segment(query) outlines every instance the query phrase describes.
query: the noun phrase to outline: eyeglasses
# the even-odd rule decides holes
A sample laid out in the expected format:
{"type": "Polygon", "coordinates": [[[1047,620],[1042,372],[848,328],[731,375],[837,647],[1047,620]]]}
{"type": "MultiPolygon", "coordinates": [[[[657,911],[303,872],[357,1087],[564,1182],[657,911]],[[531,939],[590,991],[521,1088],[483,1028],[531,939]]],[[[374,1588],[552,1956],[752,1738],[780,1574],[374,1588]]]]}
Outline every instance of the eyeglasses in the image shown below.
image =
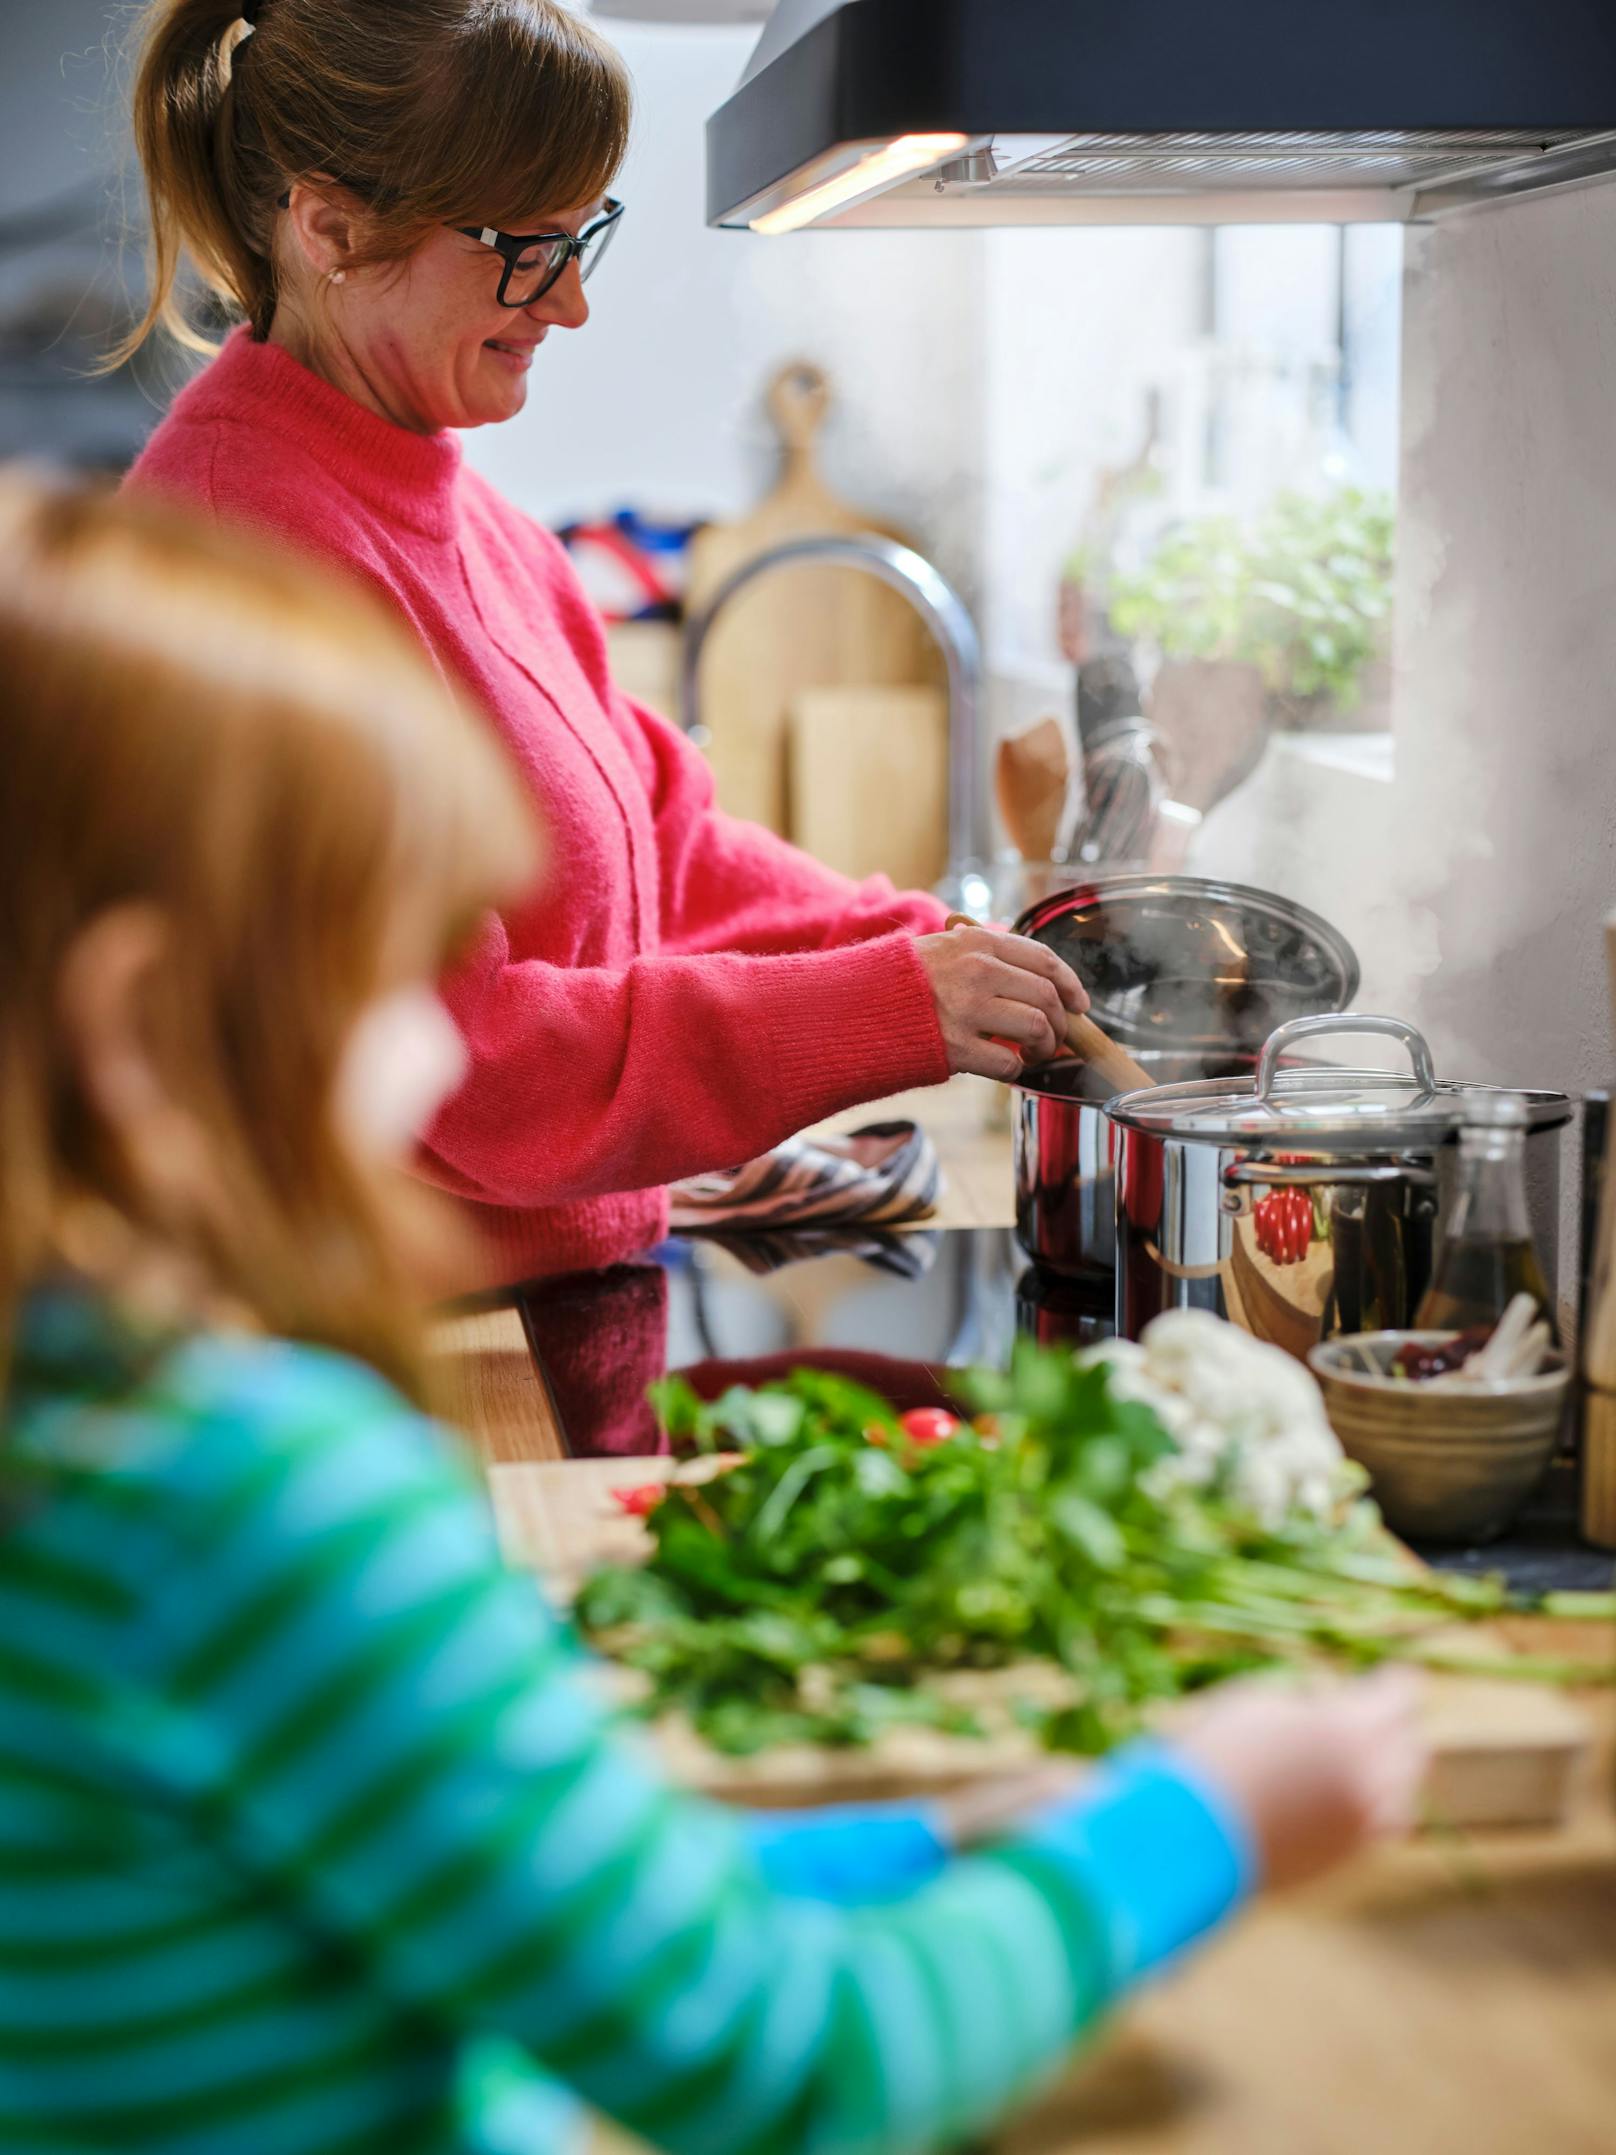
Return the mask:
{"type": "Polygon", "coordinates": [[[502,258],[503,270],[497,296],[499,305],[513,310],[532,305],[554,286],[574,259],[579,263],[580,280],[587,281],[609,245],[624,210],[624,204],[607,197],[604,212],[575,235],[562,231],[517,235],[490,228],[461,227],[453,228],[496,252],[502,258]]]}
{"type": "MultiPolygon", "coordinates": [[[[522,235],[511,234],[487,227],[450,227],[496,252],[502,259],[503,269],[497,297],[499,305],[514,310],[530,306],[552,288],[574,258],[580,263],[580,279],[586,282],[606,250],[626,205],[608,196],[603,214],[574,235],[561,231],[522,235]]],[[[277,206],[284,211],[290,206],[291,189],[280,195],[277,206]]],[[[350,191],[365,198],[365,191],[343,181],[350,191]]]]}

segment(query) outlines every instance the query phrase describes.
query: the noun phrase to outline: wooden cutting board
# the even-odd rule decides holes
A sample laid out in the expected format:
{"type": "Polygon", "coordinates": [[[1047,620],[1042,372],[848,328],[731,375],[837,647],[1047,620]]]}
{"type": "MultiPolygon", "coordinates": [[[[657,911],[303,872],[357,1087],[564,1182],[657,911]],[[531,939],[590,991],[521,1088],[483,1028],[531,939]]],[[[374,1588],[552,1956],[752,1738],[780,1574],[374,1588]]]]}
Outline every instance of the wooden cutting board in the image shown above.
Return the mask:
{"type": "Polygon", "coordinates": [[[788,719],[788,818],[792,840],[826,865],[856,880],[884,872],[899,889],[929,889],[941,879],[947,866],[948,751],[946,698],[939,690],[916,686],[809,688],[792,698],[788,719]]]}
{"type": "MultiPolygon", "coordinates": [[[[990,1741],[955,1738],[927,1730],[900,1731],[867,1749],[841,1752],[786,1746],[753,1759],[728,1759],[708,1749],[683,1726],[666,1723],[656,1733],[665,1764],[681,1782],[727,1800],[769,1806],[924,1796],[1024,1765],[1046,1756],[1006,1715],[1009,1695],[1037,1697],[1062,1680],[1049,1666],[960,1677],[953,1688],[992,1725],[995,1712],[1004,1718],[990,1741]]],[[[1432,1821],[1446,1827],[1545,1825],[1563,1820],[1591,1740],[1583,1710],[1559,1694],[1527,1684],[1443,1674],[1429,1679],[1427,1715],[1434,1760],[1425,1798],[1432,1821]]],[[[514,1567],[539,1570],[556,1597],[569,1602],[586,1575],[601,1565],[639,1562],[648,1546],[643,1523],[626,1515],[610,1496],[612,1489],[667,1480],[678,1463],[663,1458],[495,1467],[490,1478],[503,1549],[514,1567]]],[[[1452,1643],[1490,1656],[1510,1649],[1496,1633],[1461,1626],[1452,1643]]]]}
{"type": "MultiPolygon", "coordinates": [[[[945,686],[946,671],[926,629],[906,599],[860,569],[815,566],[774,570],[733,600],[706,642],[698,702],[722,806],[791,837],[787,785],[788,723],[792,701],[802,690],[821,687],[945,686]]],[[[913,543],[908,535],[840,498],[826,482],[817,464],[816,443],[831,403],[831,385],[820,368],[803,361],[782,369],[768,389],[768,406],[781,443],[782,470],[775,488],[746,518],[705,528],[692,547],[686,607],[693,615],[734,571],[780,543],[811,536],[867,533],[913,543]]],[[[859,783],[857,759],[849,761],[845,783],[851,788],[859,783]]]]}

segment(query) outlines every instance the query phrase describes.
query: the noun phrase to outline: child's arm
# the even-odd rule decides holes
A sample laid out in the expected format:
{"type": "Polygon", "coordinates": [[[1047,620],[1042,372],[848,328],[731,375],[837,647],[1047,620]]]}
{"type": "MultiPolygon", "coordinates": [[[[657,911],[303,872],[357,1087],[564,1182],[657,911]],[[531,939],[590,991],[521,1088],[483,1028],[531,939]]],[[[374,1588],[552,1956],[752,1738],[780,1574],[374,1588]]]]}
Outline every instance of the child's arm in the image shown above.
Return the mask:
{"type": "Polygon", "coordinates": [[[375,1381],[324,1358],[286,1353],[297,1433],[267,1446],[208,1431],[206,1486],[190,1493],[189,1549],[162,1590],[161,1653],[148,1673],[192,1731],[187,1794],[235,1862],[274,1885],[400,2006],[458,2032],[514,2036],[587,2100],[673,2151],[920,2146],[975,2130],[1049,2071],[1120,1988],[1221,1918],[1244,1891],[1251,1863],[1243,1828],[1195,1774],[1165,1758],[1117,1763],[1039,1833],[948,1867],[900,1905],[847,1911],[774,1891],[734,1815],[674,1794],[640,1749],[612,1736],[572,1643],[546,1614],[531,1582],[501,1571],[487,1514],[435,1429],[404,1412],[375,1381]]]}
{"type": "Polygon", "coordinates": [[[794,1813],[757,1812],[743,1815],[744,1837],[770,1888],[779,1892],[854,1906],[898,1899],[931,1882],[948,1864],[952,1851],[942,1813],[933,1805],[872,1804],[794,1813]]]}

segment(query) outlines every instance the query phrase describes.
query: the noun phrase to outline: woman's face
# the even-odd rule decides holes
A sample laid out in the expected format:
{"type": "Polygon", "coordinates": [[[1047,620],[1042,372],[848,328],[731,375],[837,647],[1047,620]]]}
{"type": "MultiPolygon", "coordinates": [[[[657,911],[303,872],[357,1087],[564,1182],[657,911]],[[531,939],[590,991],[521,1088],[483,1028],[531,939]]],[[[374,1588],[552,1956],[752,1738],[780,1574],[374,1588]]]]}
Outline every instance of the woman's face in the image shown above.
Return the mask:
{"type": "MultiPolygon", "coordinates": [[[[421,432],[481,426],[508,420],[523,408],[535,352],[553,328],[580,329],[590,316],[576,261],[570,263],[555,284],[529,307],[512,309],[497,301],[503,266],[500,255],[480,242],[446,227],[431,234],[402,265],[361,272],[330,288],[326,319],[346,368],[353,370],[377,408],[397,423],[421,432]]],[[[571,211],[538,215],[519,229],[525,232],[577,231],[600,211],[598,200],[571,211]]]]}

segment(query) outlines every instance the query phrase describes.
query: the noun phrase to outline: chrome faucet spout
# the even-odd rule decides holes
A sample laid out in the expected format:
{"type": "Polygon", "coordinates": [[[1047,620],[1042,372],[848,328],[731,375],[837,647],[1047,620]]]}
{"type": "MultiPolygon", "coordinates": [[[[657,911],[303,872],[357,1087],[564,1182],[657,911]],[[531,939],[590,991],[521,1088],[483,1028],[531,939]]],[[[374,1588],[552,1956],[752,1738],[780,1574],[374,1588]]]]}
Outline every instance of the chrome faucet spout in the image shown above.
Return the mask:
{"type": "Polygon", "coordinates": [[[982,654],[977,629],[961,597],[935,567],[910,548],[872,533],[804,538],[775,546],[733,572],[686,625],[682,658],[681,709],[685,728],[700,745],[711,738],[700,717],[700,666],[708,636],[731,600],[753,581],[772,570],[794,564],[844,565],[872,574],[910,600],[944,655],[947,671],[949,718],[948,838],[949,870],[942,893],[969,912],[980,908],[970,902],[972,881],[986,889],[978,867],[985,848],[981,760],[982,654]]]}

